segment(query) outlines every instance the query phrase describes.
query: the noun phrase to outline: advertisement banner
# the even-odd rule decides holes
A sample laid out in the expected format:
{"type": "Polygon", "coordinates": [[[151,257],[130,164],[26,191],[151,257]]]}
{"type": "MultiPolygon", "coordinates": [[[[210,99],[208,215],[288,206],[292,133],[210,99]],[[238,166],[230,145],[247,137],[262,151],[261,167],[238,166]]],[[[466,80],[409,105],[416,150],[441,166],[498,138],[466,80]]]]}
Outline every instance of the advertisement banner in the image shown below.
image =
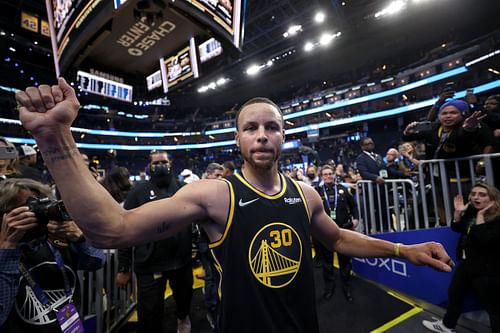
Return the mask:
{"type": "MultiPolygon", "coordinates": [[[[419,266],[414,265],[405,260],[397,258],[353,258],[353,271],[359,275],[420,299],[444,307],[448,298],[447,293],[450,282],[452,277],[452,273],[447,273],[439,272],[429,267],[419,266]]],[[[386,240],[393,242],[400,242],[406,244],[412,244],[430,241],[440,242],[455,262],[457,262],[455,253],[459,235],[447,227],[441,228],[372,235],[373,237],[386,240]]]]}

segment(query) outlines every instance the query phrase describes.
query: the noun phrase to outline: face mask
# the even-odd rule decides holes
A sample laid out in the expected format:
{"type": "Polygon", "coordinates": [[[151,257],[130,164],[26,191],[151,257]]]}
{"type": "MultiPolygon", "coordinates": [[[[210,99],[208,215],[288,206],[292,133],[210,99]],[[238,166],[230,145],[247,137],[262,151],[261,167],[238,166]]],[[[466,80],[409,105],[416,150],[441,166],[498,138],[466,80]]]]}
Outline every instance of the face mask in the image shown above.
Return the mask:
{"type": "Polygon", "coordinates": [[[152,167],[150,170],[152,180],[165,180],[170,179],[171,170],[169,165],[163,164],[159,164],[154,166],[154,170],[152,167]]]}
{"type": "Polygon", "coordinates": [[[312,180],[315,179],[315,174],[307,174],[307,177],[312,180]]]}

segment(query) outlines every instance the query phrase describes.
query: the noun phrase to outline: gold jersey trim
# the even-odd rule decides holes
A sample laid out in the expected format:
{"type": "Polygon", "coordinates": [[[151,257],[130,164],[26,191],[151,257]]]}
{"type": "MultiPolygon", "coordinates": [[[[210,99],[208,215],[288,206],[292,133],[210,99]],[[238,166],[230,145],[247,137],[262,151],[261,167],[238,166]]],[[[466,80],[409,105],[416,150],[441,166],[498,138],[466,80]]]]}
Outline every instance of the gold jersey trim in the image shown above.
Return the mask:
{"type": "Polygon", "coordinates": [[[210,252],[212,257],[214,261],[214,266],[219,274],[219,282],[217,288],[217,292],[220,300],[222,297],[222,286],[223,274],[223,270],[221,265],[212,249],[210,249],[210,252]]]}
{"type": "Polygon", "coordinates": [[[301,187],[300,186],[294,179],[290,178],[290,179],[292,182],[296,187],[301,197],[304,204],[305,209],[308,217],[308,221],[310,225],[311,223],[311,217],[310,212],[307,201],[301,187]]]}
{"type": "Polygon", "coordinates": [[[209,244],[210,249],[218,246],[221,245],[226,238],[230,228],[233,221],[234,213],[234,201],[235,203],[234,194],[234,190],[232,184],[228,180],[224,179],[221,180],[225,181],[228,185],[230,194],[230,204],[228,216],[225,227],[224,232],[221,238],[215,242],[209,244]]]}
{"type": "Polygon", "coordinates": [[[265,198],[268,199],[277,199],[279,198],[285,193],[286,189],[286,180],[285,180],[283,175],[279,174],[282,186],[282,188],[280,192],[274,195],[269,195],[261,191],[253,186],[243,178],[240,174],[236,173],[235,172],[235,176],[246,186],[260,196],[265,198]]]}

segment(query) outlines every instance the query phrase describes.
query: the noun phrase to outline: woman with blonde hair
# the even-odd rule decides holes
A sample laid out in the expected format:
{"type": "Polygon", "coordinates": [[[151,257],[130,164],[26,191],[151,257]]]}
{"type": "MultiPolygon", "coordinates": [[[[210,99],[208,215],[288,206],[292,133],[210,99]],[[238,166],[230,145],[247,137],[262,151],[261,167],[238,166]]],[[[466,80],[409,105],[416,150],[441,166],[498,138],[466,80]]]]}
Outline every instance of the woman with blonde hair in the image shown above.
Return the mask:
{"type": "Polygon", "coordinates": [[[492,332],[500,332],[500,200],[500,192],[495,187],[482,183],[477,183],[473,187],[469,196],[469,201],[466,205],[461,195],[457,195],[454,199],[454,218],[451,229],[461,234],[457,250],[457,257],[459,261],[448,290],[448,302],[446,314],[442,320],[432,322],[424,320],[423,325],[430,330],[436,332],[455,332],[455,326],[461,314],[465,296],[469,290],[474,291],[480,301],[484,306],[490,318],[492,332]]]}
{"type": "MultiPolygon", "coordinates": [[[[8,158],[2,159],[0,156],[0,180],[2,179],[9,178],[18,174],[18,169],[17,171],[18,163],[19,165],[17,154],[15,158],[8,158]]],[[[13,148],[14,152],[16,149],[14,145],[6,139],[5,138],[0,136],[0,147],[9,147],[13,148]]]]}

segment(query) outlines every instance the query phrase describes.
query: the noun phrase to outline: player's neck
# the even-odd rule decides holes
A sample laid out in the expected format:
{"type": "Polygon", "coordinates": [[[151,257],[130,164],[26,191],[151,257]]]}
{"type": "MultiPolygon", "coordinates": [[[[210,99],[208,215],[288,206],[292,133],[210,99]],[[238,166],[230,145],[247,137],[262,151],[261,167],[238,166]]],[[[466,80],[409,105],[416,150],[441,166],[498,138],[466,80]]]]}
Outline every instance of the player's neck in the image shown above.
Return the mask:
{"type": "Polygon", "coordinates": [[[281,190],[281,182],[276,163],[271,169],[258,169],[251,167],[247,162],[242,169],[242,173],[245,179],[253,186],[263,192],[269,195],[273,195],[281,190]]]}

